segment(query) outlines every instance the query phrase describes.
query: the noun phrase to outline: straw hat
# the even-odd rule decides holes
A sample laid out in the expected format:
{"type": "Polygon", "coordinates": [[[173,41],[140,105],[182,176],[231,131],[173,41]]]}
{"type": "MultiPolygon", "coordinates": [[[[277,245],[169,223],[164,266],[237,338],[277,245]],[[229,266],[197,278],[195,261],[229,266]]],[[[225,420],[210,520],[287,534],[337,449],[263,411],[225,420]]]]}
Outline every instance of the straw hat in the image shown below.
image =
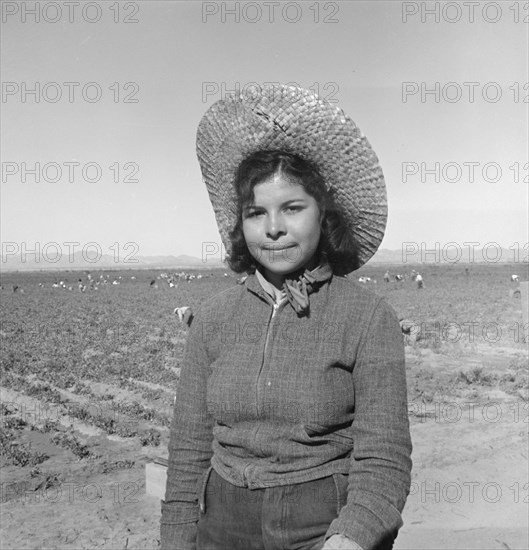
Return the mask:
{"type": "Polygon", "coordinates": [[[199,124],[197,132],[197,154],[203,176],[215,214],[220,234],[228,255],[231,251],[229,232],[235,227],[237,220],[237,197],[234,182],[239,165],[246,157],[260,150],[279,150],[295,154],[317,166],[328,188],[334,190],[335,202],[356,245],[357,255],[360,265],[368,261],[378,248],[383,237],[387,218],[387,203],[384,177],[377,157],[367,140],[356,125],[342,110],[317,96],[313,92],[294,86],[277,85],[250,89],[218,101],[207,110],[199,124]]]}

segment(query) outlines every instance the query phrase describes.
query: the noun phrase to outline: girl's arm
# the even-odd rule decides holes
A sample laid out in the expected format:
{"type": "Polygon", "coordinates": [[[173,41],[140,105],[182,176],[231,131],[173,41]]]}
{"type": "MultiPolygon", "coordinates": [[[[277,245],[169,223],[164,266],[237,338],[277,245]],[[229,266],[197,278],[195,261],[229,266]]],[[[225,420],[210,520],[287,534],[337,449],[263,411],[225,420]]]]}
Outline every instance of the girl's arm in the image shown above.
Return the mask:
{"type": "Polygon", "coordinates": [[[211,419],[207,414],[206,392],[209,367],[210,362],[202,332],[203,324],[199,312],[189,329],[177,392],[171,429],[169,447],[169,461],[165,499],[162,503],[161,534],[161,549],[195,550],[196,526],[199,516],[197,483],[201,475],[209,466],[211,457],[212,427],[211,419]]]}
{"type": "Polygon", "coordinates": [[[402,524],[401,513],[408,495],[411,479],[411,442],[408,418],[404,346],[400,327],[395,312],[382,298],[377,305],[368,323],[364,341],[360,346],[353,372],[355,399],[355,415],[352,427],[354,445],[350,466],[347,504],[343,507],[337,519],[332,522],[326,536],[341,534],[353,541],[364,550],[391,548],[398,531],[402,524]]]}

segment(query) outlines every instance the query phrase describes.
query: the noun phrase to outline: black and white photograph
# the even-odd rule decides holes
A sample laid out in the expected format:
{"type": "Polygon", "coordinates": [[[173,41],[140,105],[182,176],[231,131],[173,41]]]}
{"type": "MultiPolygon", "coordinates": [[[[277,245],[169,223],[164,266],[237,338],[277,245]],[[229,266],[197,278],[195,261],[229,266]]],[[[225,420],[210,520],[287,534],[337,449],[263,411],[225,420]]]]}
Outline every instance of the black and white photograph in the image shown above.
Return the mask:
{"type": "Polygon", "coordinates": [[[6,550],[527,550],[529,538],[529,2],[522,0],[300,0],[296,1],[106,0],[0,0],[0,546],[6,550]]]}

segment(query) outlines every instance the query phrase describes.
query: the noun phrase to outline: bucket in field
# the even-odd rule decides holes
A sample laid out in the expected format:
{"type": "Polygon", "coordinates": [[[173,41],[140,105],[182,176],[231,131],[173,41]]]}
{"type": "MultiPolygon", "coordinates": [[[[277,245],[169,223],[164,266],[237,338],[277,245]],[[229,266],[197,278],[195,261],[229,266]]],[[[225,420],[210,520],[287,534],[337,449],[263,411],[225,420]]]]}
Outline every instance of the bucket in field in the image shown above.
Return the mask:
{"type": "Polygon", "coordinates": [[[165,496],[165,492],[167,476],[167,470],[168,462],[166,458],[162,457],[156,457],[154,461],[146,464],[145,472],[146,478],[146,493],[159,499],[163,500],[165,496]]]}

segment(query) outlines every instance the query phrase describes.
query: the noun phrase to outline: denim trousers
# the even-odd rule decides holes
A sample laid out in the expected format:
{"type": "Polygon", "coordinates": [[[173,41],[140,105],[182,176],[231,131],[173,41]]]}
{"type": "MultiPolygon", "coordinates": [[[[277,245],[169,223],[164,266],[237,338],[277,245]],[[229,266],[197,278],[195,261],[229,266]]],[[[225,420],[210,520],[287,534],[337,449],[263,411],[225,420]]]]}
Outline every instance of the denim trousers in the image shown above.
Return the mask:
{"type": "Polygon", "coordinates": [[[321,550],[329,525],[338,516],[340,509],[346,504],[348,479],[347,474],[336,474],[312,481],[296,484],[258,489],[250,489],[233,485],[225,480],[210,468],[205,475],[199,489],[199,505],[200,513],[197,529],[197,550],[321,550]]]}

